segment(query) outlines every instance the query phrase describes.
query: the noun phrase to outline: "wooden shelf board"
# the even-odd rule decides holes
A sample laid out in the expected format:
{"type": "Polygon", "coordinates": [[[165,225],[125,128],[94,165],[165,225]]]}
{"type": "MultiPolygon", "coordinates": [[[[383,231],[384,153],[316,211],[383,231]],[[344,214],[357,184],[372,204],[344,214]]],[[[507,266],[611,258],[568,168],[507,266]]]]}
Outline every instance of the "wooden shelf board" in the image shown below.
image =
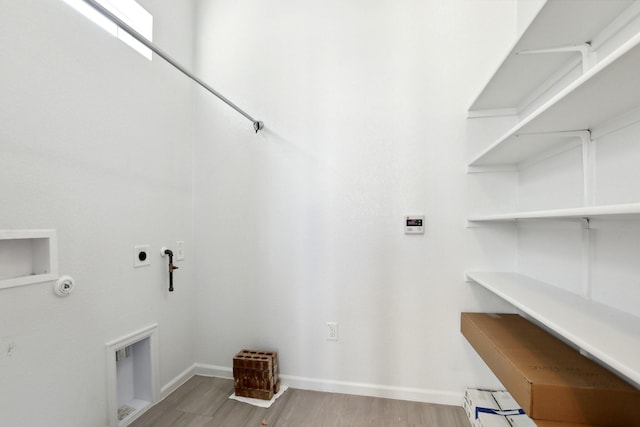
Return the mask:
{"type": "Polygon", "coordinates": [[[577,346],[633,383],[636,387],[640,386],[640,318],[631,315],[531,278],[515,273],[493,272],[473,272],[466,274],[469,278],[510,303],[520,310],[577,346]]]}

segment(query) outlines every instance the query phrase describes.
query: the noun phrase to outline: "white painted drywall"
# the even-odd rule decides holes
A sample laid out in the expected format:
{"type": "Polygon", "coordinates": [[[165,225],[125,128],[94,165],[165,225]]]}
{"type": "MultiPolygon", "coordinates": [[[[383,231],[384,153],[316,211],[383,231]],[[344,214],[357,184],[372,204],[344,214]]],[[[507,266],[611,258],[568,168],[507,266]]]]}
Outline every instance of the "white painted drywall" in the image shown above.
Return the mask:
{"type": "MultiPolygon", "coordinates": [[[[457,403],[466,386],[494,385],[496,381],[458,332],[461,310],[509,309],[480,289],[462,281],[468,260],[486,256],[486,241],[465,229],[466,204],[465,145],[467,128],[466,109],[517,35],[515,2],[458,0],[454,1],[256,1],[204,0],[197,2],[197,72],[266,125],[266,130],[255,136],[250,123],[225,106],[200,92],[196,94],[195,218],[198,295],[197,361],[216,367],[230,368],[234,353],[245,347],[279,350],[282,375],[303,386],[337,390],[367,389],[369,393],[457,403]],[[426,214],[425,236],[403,235],[403,216],[408,213],[426,214]],[[339,341],[326,341],[326,321],[339,323],[339,341]]],[[[515,264],[512,243],[490,254],[492,263],[515,264]]]]}
{"type": "Polygon", "coordinates": [[[522,34],[526,29],[546,2],[548,0],[516,0],[517,4],[517,28],[518,36],[522,34]]]}
{"type": "Polygon", "coordinates": [[[509,239],[481,239],[483,231],[465,231],[466,199],[465,142],[469,128],[464,111],[516,36],[515,3],[498,1],[325,2],[297,1],[263,2],[199,1],[197,11],[196,51],[192,51],[193,10],[189,2],[140,1],[154,16],[155,42],[189,66],[195,52],[201,76],[267,125],[265,132],[255,136],[248,121],[190,83],[157,58],[150,63],[58,1],[0,1],[0,93],[0,145],[1,228],[54,228],[58,231],[60,272],[75,277],[78,289],[68,298],[56,298],[49,283],[2,290],[0,336],[16,343],[11,359],[0,353],[0,409],[4,423],[14,426],[101,426],[106,422],[105,343],[155,322],[159,322],[161,384],[168,384],[194,362],[229,368],[233,354],[242,347],[265,347],[280,350],[282,374],[301,384],[455,403],[466,385],[495,385],[495,379],[458,333],[460,310],[506,308],[485,292],[464,282],[462,274],[470,259],[488,264],[512,266],[515,261],[509,239]],[[132,269],[132,248],[136,244],[169,245],[185,239],[188,255],[176,273],[176,293],[167,294],[163,261],[155,257],[151,267],[132,269]],[[425,236],[404,236],[401,218],[407,213],[425,213],[428,227],[425,236]],[[325,321],[339,322],[339,342],[325,341],[325,321]]]}
{"type": "MultiPolygon", "coordinates": [[[[161,384],[166,384],[193,363],[193,258],[187,258],[176,273],[176,293],[168,294],[165,261],[159,255],[160,245],[174,246],[176,240],[185,240],[188,249],[192,243],[192,84],[157,57],[150,62],[94,25],[63,2],[58,0],[0,1],[0,195],[0,229],[57,229],[60,273],[74,276],[77,285],[73,294],[63,299],[53,294],[53,282],[0,290],[0,425],[16,427],[65,426],[72,427],[105,426],[107,417],[105,343],[158,321],[159,327],[161,384]],[[152,266],[133,269],[133,246],[139,244],[151,244],[152,266]],[[16,343],[12,357],[6,357],[5,338],[16,343]]],[[[140,1],[155,17],[155,41],[187,66],[192,63],[192,3],[165,1],[140,1]]]]}

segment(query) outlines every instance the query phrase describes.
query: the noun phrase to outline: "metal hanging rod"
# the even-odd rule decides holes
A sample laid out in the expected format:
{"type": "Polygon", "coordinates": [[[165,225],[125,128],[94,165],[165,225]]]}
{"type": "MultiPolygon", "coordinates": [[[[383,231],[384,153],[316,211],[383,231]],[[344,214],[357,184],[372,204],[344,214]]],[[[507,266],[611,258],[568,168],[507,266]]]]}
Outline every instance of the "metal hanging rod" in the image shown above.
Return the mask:
{"type": "Polygon", "coordinates": [[[112,13],[95,0],[82,0],[103,15],[123,30],[185,75],[249,120],[250,120],[256,133],[260,130],[264,128],[264,122],[255,119],[231,101],[192,73],[166,53],[112,13]]]}

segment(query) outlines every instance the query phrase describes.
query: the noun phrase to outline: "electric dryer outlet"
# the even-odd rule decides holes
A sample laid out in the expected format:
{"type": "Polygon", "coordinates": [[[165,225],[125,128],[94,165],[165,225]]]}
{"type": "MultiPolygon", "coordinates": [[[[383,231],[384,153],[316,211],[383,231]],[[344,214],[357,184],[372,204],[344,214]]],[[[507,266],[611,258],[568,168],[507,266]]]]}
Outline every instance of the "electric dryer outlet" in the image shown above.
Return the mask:
{"type": "Polygon", "coordinates": [[[150,245],[139,245],[134,247],[134,266],[135,268],[139,267],[148,266],[151,264],[150,249],[150,245]]]}

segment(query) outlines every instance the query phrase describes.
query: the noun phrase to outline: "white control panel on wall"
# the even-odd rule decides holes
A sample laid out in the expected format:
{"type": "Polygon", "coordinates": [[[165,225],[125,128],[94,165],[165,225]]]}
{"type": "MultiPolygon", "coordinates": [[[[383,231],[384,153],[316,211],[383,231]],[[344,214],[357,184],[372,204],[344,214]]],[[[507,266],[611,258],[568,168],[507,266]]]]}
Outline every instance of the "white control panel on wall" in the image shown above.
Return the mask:
{"type": "Polygon", "coordinates": [[[425,219],[425,215],[405,215],[405,234],[424,234],[425,219]]]}

